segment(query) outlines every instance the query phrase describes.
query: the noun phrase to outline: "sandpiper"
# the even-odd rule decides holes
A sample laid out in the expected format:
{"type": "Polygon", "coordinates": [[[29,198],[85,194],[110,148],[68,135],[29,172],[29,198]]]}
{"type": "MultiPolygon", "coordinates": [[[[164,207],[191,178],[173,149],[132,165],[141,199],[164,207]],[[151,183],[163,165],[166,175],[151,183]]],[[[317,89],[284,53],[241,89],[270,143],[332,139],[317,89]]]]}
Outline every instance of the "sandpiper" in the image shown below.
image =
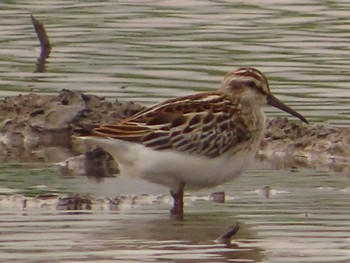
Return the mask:
{"type": "Polygon", "coordinates": [[[217,186],[237,177],[244,172],[254,157],[265,128],[265,115],[262,108],[265,104],[269,104],[293,115],[307,124],[307,119],[283,103],[271,94],[266,77],[259,70],[252,68],[240,68],[227,73],[217,91],[207,92],[166,100],[136,114],[118,123],[102,125],[82,134],[81,138],[90,140],[110,153],[119,165],[121,173],[141,178],[168,187],[175,202],[170,214],[180,219],[183,215],[183,201],[184,189],[199,189],[217,186]]]}

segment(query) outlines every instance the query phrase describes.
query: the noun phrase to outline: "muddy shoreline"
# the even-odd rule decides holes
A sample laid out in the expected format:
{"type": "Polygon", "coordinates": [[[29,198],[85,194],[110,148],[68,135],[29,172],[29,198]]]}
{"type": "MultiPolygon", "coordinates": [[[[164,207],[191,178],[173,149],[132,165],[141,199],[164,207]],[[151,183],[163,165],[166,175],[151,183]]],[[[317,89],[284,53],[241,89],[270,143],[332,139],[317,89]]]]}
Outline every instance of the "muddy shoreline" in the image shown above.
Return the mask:
{"type": "MultiPolygon", "coordinates": [[[[73,175],[78,174],[92,176],[98,175],[105,176],[111,176],[119,170],[109,155],[100,149],[85,145],[81,141],[72,138],[73,130],[80,127],[91,127],[98,124],[116,122],[134,114],[143,109],[141,105],[130,102],[111,102],[102,97],[67,90],[63,90],[56,95],[41,95],[33,93],[10,97],[0,100],[0,108],[1,112],[0,121],[0,161],[5,162],[30,163],[56,163],[64,175],[73,175]]],[[[333,170],[348,173],[349,167],[346,162],[350,157],[350,128],[330,127],[324,125],[314,124],[306,125],[298,121],[291,121],[286,118],[278,118],[267,119],[267,128],[256,159],[269,161],[277,167],[327,167],[333,170]]]]}

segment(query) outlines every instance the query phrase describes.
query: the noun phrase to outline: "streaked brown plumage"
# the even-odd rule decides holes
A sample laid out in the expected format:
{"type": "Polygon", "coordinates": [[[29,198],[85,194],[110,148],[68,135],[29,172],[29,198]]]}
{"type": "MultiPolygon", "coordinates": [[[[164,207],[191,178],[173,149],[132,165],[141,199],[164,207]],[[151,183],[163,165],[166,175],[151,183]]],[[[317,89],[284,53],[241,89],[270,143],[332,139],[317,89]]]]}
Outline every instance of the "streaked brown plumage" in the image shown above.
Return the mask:
{"type": "Polygon", "coordinates": [[[255,128],[249,123],[249,119],[245,118],[239,102],[232,102],[229,97],[217,92],[211,92],[213,93],[199,94],[168,100],[135,115],[117,124],[111,125],[104,125],[95,129],[93,134],[139,143],[154,150],[174,149],[178,151],[183,152],[203,155],[213,158],[218,156],[233,147],[237,147],[239,143],[250,139],[252,135],[250,130],[255,128]]]}

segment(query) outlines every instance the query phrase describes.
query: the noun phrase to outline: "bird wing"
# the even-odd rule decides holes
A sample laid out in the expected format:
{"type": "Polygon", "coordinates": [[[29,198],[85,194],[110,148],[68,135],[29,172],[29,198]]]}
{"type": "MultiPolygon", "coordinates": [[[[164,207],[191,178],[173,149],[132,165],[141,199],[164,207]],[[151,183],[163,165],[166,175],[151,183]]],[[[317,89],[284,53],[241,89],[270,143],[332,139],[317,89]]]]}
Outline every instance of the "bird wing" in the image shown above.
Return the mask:
{"type": "Polygon", "coordinates": [[[168,100],[153,106],[130,117],[119,123],[113,124],[103,125],[92,130],[94,135],[129,141],[142,144],[155,150],[175,149],[178,151],[203,155],[213,158],[218,156],[229,149],[242,142],[249,140],[252,135],[248,128],[247,120],[242,115],[241,104],[232,102],[229,98],[222,94],[221,93],[202,93],[168,100]]]}

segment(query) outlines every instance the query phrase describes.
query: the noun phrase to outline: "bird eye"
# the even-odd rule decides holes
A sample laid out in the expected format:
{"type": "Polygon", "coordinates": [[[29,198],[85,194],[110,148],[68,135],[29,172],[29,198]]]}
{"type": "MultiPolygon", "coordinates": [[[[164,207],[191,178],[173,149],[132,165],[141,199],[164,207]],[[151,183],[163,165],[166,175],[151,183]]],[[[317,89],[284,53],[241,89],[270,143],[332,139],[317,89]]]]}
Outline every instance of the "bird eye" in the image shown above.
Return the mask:
{"type": "Polygon", "coordinates": [[[246,84],[250,87],[255,89],[256,88],[257,88],[256,82],[251,80],[252,81],[247,81],[246,84]]]}

